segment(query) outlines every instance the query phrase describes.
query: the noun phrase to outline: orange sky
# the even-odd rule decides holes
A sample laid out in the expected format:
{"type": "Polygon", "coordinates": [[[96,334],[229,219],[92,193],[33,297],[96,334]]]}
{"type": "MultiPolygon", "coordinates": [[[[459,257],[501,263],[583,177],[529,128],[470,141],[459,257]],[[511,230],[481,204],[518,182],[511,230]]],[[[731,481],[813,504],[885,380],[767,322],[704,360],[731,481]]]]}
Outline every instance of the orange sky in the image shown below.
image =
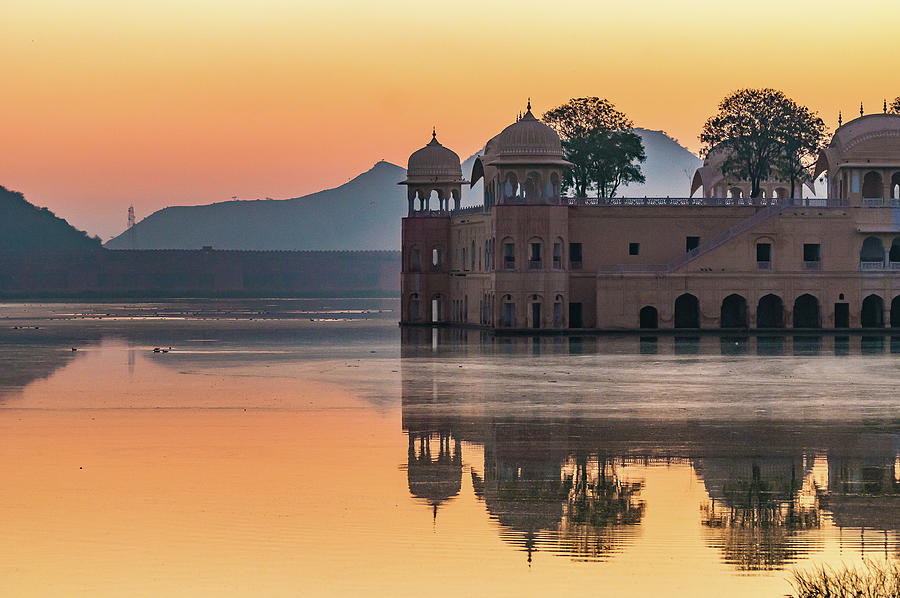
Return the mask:
{"type": "Polygon", "coordinates": [[[594,1],[514,2],[460,0],[450,3],[399,0],[306,2],[292,0],[119,2],[112,0],[4,0],[4,35],[0,37],[0,131],[0,182],[104,239],[124,230],[127,206],[134,204],[139,219],[166,205],[208,203],[232,198],[293,197],[343,183],[382,158],[403,165],[409,153],[427,142],[433,123],[441,141],[465,158],[512,120],[529,95],[540,112],[575,96],[596,95],[609,98],[641,127],[663,129],[695,151],[700,127],[722,96],[737,87],[775,86],[821,113],[833,130],[838,109],[852,116],[862,99],[868,111],[880,110],[882,99],[900,94],[896,78],[897,41],[889,25],[900,17],[900,3],[879,0],[799,2],[759,0],[750,4],[705,1],[600,3],[594,1]]]}

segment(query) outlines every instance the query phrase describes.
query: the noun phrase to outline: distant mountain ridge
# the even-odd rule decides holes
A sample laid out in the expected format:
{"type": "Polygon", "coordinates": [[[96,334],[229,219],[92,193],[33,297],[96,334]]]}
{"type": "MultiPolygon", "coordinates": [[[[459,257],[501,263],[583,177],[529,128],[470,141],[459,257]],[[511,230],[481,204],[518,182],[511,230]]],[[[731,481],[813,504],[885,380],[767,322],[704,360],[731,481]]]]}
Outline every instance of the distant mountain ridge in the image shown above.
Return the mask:
{"type": "Polygon", "coordinates": [[[0,251],[11,252],[64,251],[92,250],[101,249],[100,239],[89,237],[87,233],[72,226],[65,220],[56,216],[46,208],[40,208],[28,202],[21,193],[12,191],[0,185],[0,251]]]}
{"type": "MultiPolygon", "coordinates": [[[[281,250],[395,250],[400,248],[401,219],[407,212],[405,189],[397,184],[405,178],[405,168],[381,160],[369,170],[340,186],[298,198],[281,200],[229,201],[199,206],[173,206],[157,211],[138,223],[132,232],[127,231],[106,243],[106,247],[112,249],[198,249],[208,245],[218,249],[281,250]]],[[[647,183],[620,188],[619,195],[632,197],[655,196],[685,197],[689,194],[691,176],[703,161],[662,132],[636,128],[644,143],[648,160],[641,166],[647,183]]],[[[480,205],[483,200],[483,185],[480,181],[473,187],[463,186],[462,206],[480,205]]],[[[462,163],[464,177],[470,178],[477,152],[462,163]]]]}

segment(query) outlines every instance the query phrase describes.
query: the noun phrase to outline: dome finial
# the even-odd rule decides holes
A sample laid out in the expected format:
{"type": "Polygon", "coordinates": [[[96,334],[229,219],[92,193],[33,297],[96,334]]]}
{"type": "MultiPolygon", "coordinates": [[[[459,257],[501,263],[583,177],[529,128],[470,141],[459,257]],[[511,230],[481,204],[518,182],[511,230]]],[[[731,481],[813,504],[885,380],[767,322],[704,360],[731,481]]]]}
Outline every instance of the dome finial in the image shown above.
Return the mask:
{"type": "Polygon", "coordinates": [[[883,109],[883,111],[886,115],[887,113],[887,108],[886,97],[884,100],[883,109]]]}
{"type": "Polygon", "coordinates": [[[861,101],[860,106],[860,116],[862,117],[864,114],[863,104],[861,101]]]}
{"type": "Polygon", "coordinates": [[[840,110],[839,109],[838,123],[839,127],[842,126],[842,114],[840,110]]]}
{"type": "Polygon", "coordinates": [[[530,112],[531,110],[531,106],[530,97],[528,97],[527,104],[527,111],[530,112]]]}
{"type": "Polygon", "coordinates": [[[437,127],[433,126],[433,130],[432,137],[433,135],[433,140],[436,140],[436,128],[437,127]]]}

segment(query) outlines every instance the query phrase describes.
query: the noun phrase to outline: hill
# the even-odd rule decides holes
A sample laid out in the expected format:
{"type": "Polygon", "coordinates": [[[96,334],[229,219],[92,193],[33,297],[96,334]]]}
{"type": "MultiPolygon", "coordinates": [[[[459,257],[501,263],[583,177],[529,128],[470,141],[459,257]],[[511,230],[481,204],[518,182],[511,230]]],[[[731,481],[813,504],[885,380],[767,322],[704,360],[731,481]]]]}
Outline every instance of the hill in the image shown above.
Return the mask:
{"type": "MultiPolygon", "coordinates": [[[[400,249],[400,222],[407,209],[404,188],[396,184],[405,178],[405,169],[383,161],[375,164],[373,168],[341,186],[302,197],[284,200],[229,201],[201,206],[173,206],[153,213],[134,227],[134,245],[129,231],[109,241],[105,247],[113,249],[197,249],[207,246],[222,249],[333,250],[400,249]]],[[[702,161],[661,131],[635,129],[644,142],[648,160],[642,166],[646,178],[646,184],[628,186],[619,191],[622,196],[660,196],[683,197],[688,194],[691,176],[702,161]]],[[[482,182],[471,189],[464,185],[462,201],[463,206],[482,204],[482,182]]],[[[476,153],[462,163],[464,177],[470,178],[476,153]]]]}
{"type": "MultiPolygon", "coordinates": [[[[373,168],[339,187],[292,199],[278,200],[231,201],[199,206],[176,206],[159,210],[135,225],[134,232],[134,249],[199,249],[207,245],[219,249],[286,250],[339,250],[398,249],[400,244],[400,222],[407,209],[405,189],[397,184],[405,178],[405,169],[383,161],[375,164],[373,168]]],[[[112,249],[132,249],[131,232],[126,232],[106,243],[106,247],[112,249]]]]}
{"type": "Polygon", "coordinates": [[[23,195],[0,186],[0,251],[9,252],[60,251],[94,250],[100,248],[100,241],[73,227],[65,220],[56,216],[46,208],[40,208],[26,201],[23,195]]]}

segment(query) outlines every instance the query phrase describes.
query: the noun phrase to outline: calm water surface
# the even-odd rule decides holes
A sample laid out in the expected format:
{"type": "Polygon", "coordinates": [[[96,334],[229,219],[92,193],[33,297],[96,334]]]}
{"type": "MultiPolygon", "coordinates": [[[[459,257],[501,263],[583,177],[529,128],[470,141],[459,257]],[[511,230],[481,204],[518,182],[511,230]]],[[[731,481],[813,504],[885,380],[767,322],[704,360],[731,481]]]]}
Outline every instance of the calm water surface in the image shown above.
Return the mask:
{"type": "Polygon", "coordinates": [[[90,304],[0,304],[0,514],[0,594],[12,596],[112,596],[557,595],[574,592],[613,596],[784,596],[794,568],[900,556],[900,339],[887,336],[492,338],[475,331],[399,330],[395,301],[350,299],[90,304]]]}

